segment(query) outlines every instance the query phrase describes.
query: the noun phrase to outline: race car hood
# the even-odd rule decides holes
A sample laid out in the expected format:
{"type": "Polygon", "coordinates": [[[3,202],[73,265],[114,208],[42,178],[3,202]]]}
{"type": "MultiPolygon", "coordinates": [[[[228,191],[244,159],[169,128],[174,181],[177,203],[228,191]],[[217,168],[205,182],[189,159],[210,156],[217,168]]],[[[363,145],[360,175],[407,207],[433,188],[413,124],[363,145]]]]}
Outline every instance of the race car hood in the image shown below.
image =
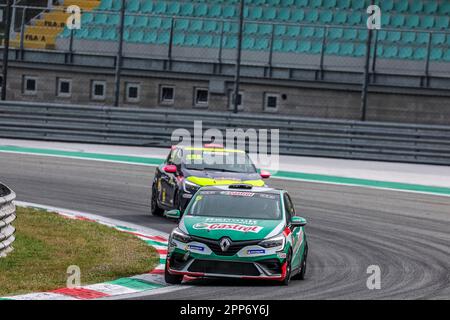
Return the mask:
{"type": "Polygon", "coordinates": [[[231,172],[209,171],[190,170],[184,169],[184,175],[188,181],[192,182],[202,187],[205,186],[223,185],[227,185],[235,183],[244,183],[249,184],[255,186],[264,186],[265,184],[261,177],[258,173],[235,173],[231,172]]]}
{"type": "Polygon", "coordinates": [[[190,235],[216,240],[220,239],[225,236],[229,237],[232,241],[240,241],[265,239],[265,238],[274,236],[282,232],[283,228],[283,220],[260,220],[241,218],[228,218],[202,217],[185,215],[180,223],[180,229],[190,235]]]}

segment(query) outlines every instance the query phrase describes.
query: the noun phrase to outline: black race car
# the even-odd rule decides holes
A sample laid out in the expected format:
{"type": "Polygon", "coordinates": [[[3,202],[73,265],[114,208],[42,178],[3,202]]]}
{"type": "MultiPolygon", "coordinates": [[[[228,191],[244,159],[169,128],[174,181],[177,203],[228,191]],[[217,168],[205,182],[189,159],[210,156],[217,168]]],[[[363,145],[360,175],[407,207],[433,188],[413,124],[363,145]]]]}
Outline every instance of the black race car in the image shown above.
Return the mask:
{"type": "Polygon", "coordinates": [[[185,147],[177,146],[173,147],[164,163],[159,166],[156,170],[155,176],[152,187],[151,206],[151,211],[153,215],[162,215],[165,210],[179,209],[182,213],[187,206],[193,195],[199,188],[204,186],[227,185],[239,183],[243,183],[261,187],[266,185],[263,179],[270,178],[270,173],[263,170],[259,172],[244,150],[226,149],[222,146],[209,144],[199,148],[193,147],[185,147]]]}

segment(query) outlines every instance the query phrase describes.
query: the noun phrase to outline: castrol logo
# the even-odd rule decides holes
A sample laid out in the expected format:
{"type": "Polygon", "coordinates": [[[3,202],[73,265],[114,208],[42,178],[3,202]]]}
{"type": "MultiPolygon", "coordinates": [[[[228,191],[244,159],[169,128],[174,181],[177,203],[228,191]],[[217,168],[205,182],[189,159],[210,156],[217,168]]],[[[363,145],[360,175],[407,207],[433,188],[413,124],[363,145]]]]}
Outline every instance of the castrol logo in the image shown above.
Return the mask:
{"type": "Polygon", "coordinates": [[[263,228],[259,226],[248,226],[240,224],[235,224],[215,223],[198,223],[193,226],[194,229],[200,230],[198,229],[215,230],[232,230],[240,232],[249,232],[256,233],[260,232],[263,228]]]}

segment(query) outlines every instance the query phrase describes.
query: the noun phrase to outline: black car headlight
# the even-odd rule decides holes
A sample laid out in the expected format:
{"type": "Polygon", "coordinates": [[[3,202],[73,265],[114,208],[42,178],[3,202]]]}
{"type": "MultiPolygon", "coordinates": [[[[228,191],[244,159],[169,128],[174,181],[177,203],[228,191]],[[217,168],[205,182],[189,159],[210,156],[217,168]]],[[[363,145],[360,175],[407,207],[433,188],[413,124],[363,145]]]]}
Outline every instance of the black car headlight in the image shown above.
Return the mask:
{"type": "Polygon", "coordinates": [[[259,246],[266,248],[269,248],[274,249],[278,251],[283,250],[285,243],[285,236],[282,234],[281,234],[274,237],[264,240],[259,243],[259,246]]]}
{"type": "Polygon", "coordinates": [[[187,243],[191,241],[191,237],[182,231],[178,228],[177,228],[172,232],[171,237],[171,239],[179,241],[185,243],[187,243]]]}
{"type": "Polygon", "coordinates": [[[200,186],[194,183],[187,180],[184,180],[183,185],[183,189],[185,192],[193,194],[197,192],[197,191],[200,187],[200,186]]]}

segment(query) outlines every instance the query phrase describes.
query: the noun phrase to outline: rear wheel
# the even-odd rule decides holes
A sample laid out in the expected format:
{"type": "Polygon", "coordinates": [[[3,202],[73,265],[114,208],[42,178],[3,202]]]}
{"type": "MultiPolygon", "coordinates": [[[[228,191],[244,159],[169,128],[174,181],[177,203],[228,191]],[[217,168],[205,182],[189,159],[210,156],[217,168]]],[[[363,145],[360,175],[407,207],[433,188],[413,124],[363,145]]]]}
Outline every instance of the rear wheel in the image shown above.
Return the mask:
{"type": "Polygon", "coordinates": [[[166,261],[165,268],[165,282],[169,284],[176,285],[182,284],[181,283],[183,279],[183,276],[181,275],[173,275],[168,272],[167,263],[166,261]]]}
{"type": "Polygon", "coordinates": [[[157,195],[158,197],[157,191],[155,187],[152,188],[151,205],[151,211],[152,215],[157,216],[162,216],[164,212],[164,210],[160,208],[157,202],[157,195]]]}

